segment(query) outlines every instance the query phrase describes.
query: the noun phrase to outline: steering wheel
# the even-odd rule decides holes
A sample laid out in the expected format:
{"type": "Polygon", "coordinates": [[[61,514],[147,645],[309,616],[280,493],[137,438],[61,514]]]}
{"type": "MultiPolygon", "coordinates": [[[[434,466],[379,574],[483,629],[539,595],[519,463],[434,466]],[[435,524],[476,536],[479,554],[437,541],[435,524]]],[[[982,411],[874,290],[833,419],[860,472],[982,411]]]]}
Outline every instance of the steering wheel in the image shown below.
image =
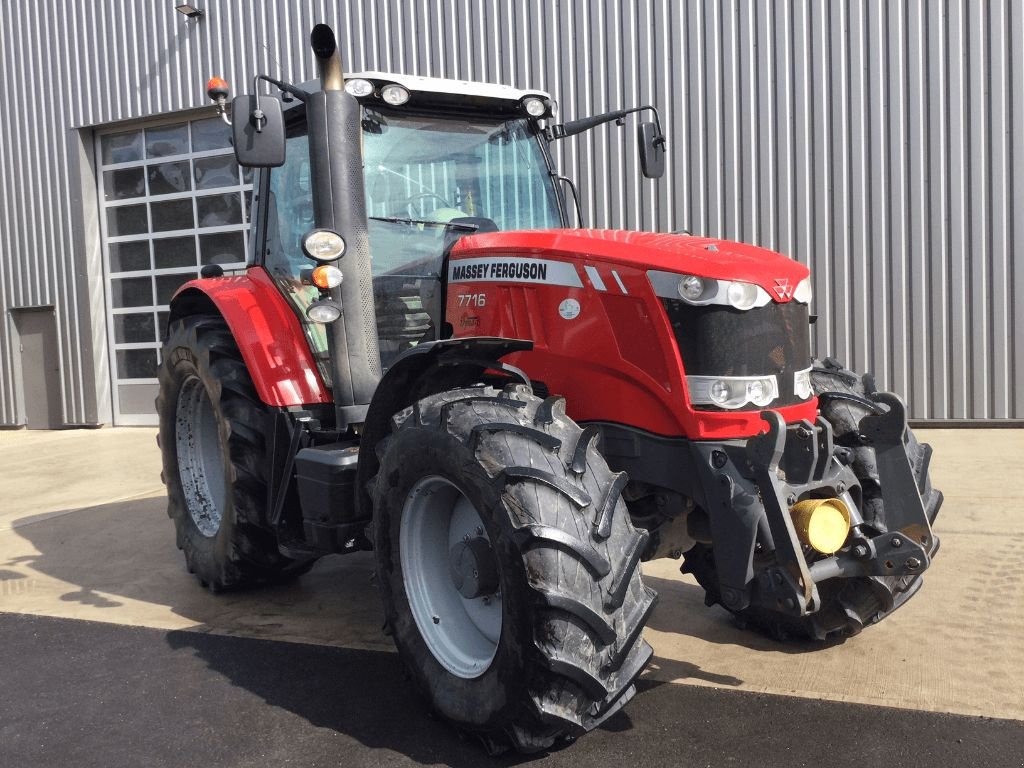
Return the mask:
{"type": "Polygon", "coordinates": [[[439,201],[441,205],[436,207],[452,208],[451,203],[438,193],[431,191],[425,191],[410,196],[401,202],[400,207],[407,210],[413,206],[419,201],[433,199],[439,201]]]}

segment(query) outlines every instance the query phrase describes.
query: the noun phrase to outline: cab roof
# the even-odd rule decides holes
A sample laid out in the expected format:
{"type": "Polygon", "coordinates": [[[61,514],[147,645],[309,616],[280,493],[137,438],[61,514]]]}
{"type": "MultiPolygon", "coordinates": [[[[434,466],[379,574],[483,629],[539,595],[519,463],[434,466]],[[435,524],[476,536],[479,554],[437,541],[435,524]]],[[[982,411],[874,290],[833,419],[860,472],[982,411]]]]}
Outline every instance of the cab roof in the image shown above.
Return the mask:
{"type": "MultiPolygon", "coordinates": [[[[522,100],[528,96],[537,97],[552,103],[551,97],[547,92],[537,89],[523,90],[500,84],[374,71],[345,74],[345,80],[364,79],[372,82],[378,89],[389,82],[401,85],[410,92],[409,108],[438,106],[512,114],[519,113],[522,100]]],[[[319,87],[319,80],[303,82],[299,87],[308,92],[315,92],[319,87]]],[[[377,100],[374,95],[358,99],[365,104],[370,104],[377,100]]]]}

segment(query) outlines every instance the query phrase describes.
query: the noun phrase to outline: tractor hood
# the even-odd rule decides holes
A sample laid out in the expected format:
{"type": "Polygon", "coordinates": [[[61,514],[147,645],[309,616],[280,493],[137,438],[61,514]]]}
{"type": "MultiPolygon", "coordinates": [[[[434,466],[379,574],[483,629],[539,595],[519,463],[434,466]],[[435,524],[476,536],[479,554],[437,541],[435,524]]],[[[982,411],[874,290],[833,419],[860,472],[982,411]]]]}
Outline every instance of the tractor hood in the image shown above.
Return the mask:
{"type": "Polygon", "coordinates": [[[497,232],[463,237],[452,250],[452,258],[495,256],[532,256],[601,262],[647,270],[656,270],[696,275],[701,277],[743,281],[759,285],[771,294],[781,279],[794,285],[808,276],[809,270],[805,265],[770,250],[736,242],[684,235],[615,230],[579,229],[497,232]]]}

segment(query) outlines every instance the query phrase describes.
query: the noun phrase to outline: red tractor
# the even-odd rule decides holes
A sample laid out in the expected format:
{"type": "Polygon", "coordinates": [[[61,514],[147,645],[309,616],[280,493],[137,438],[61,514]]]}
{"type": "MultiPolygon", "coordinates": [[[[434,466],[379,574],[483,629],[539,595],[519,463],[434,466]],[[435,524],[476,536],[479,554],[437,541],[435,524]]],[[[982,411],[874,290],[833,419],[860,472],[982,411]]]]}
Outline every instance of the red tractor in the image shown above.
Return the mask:
{"type": "MultiPolygon", "coordinates": [[[[250,264],[243,274],[227,275],[211,264],[172,301],[157,403],[170,512],[189,570],[214,591],[299,575],[321,555],[372,549],[389,631],[414,682],[437,712],[493,749],[545,750],[592,729],[626,704],[653,651],[640,635],[657,599],[640,577],[642,560],[680,556],[713,603],[778,636],[843,637],[883,618],[913,595],[939,544],[930,528],[942,499],[927,477],[930,451],[909,432],[903,402],[832,360],[812,361],[807,267],[761,248],[688,235],[572,229],[563,192],[576,189],[554,169],[549,144],[650,106],[554,125],[548,94],[499,86],[377,73],[343,76],[333,32],[320,24],[310,36],[320,80],[300,87],[261,76],[283,94],[239,96],[230,109],[239,164],[260,168],[254,185],[250,264]]],[[[650,178],[663,174],[665,144],[656,112],[638,131],[642,169],[650,178]]],[[[227,121],[226,84],[211,82],[211,92],[227,121]]]]}

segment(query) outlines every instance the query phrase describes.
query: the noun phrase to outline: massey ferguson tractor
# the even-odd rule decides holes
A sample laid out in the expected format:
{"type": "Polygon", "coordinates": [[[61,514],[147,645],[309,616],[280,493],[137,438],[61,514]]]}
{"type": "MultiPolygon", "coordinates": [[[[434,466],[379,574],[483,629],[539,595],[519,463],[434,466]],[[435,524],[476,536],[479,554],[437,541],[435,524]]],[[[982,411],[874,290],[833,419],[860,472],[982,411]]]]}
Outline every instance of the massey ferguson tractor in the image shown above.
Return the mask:
{"type": "Polygon", "coordinates": [[[626,704],[653,651],[641,636],[657,596],[640,578],[641,561],[678,557],[714,603],[775,637],[842,638],[884,618],[914,594],[939,545],[931,527],[943,498],[928,480],[930,449],[908,431],[904,402],[829,358],[811,359],[810,277],[805,265],[758,247],[688,235],[581,229],[576,189],[554,166],[550,145],[596,126],[648,111],[637,131],[642,172],[653,178],[664,172],[665,142],[656,110],[643,106],[556,125],[549,95],[502,86],[379,73],[344,75],[333,31],[321,24],[310,35],[320,80],[298,86],[259,75],[253,93],[227,101],[227,84],[211,80],[209,92],[232,127],[238,163],[256,168],[249,266],[237,275],[211,264],[173,298],[160,372],[159,433],[171,517],[189,570],[214,592],[300,575],[324,554],[373,550],[388,631],[414,683],[435,711],[494,750],[540,751],[556,747],[596,727],[626,704]],[[281,96],[259,93],[258,80],[270,82],[281,96]]]}

